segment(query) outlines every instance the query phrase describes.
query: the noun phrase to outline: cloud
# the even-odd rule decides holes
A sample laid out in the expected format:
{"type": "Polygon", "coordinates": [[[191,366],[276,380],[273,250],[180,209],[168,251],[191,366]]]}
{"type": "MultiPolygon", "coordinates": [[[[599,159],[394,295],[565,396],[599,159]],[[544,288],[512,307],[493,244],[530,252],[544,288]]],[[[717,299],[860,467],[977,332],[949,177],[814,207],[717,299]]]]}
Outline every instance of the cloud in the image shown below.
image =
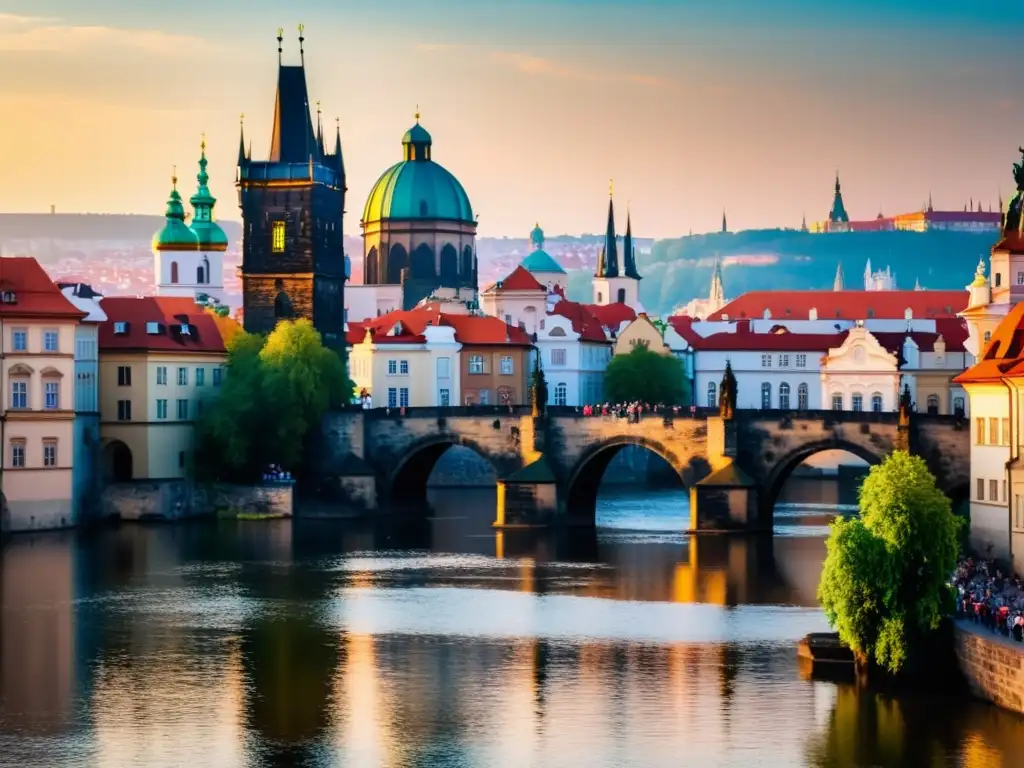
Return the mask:
{"type": "Polygon", "coordinates": [[[192,52],[200,41],[196,37],[172,34],[153,29],[132,29],[93,25],[77,25],[69,24],[58,18],[23,16],[0,12],[0,52],[56,53],[71,55],[98,49],[131,49],[153,54],[182,55],[192,52]]]}
{"type": "MultiPolygon", "coordinates": [[[[597,83],[620,82],[628,82],[654,88],[668,85],[668,81],[658,76],[628,72],[610,72],[574,66],[549,58],[513,51],[490,50],[484,53],[490,60],[524,74],[562,79],[597,83]]],[[[416,49],[427,53],[460,51],[467,51],[471,47],[458,44],[417,44],[416,49]]]]}

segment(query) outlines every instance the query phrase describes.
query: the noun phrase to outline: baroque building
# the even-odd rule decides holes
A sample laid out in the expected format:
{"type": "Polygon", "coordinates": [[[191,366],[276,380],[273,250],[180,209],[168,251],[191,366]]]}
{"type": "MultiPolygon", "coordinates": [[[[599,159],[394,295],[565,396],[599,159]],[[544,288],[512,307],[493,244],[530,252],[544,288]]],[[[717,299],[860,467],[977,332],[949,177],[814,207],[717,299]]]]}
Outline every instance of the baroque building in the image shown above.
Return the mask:
{"type": "Polygon", "coordinates": [[[308,318],[322,335],[325,344],[344,354],[344,283],[347,277],[342,237],[346,182],[339,126],[333,152],[327,152],[319,109],[315,127],[311,116],[305,72],[302,30],[300,25],[300,65],[283,64],[281,30],[278,34],[279,68],[270,150],[267,160],[257,162],[245,148],[244,130],[240,140],[236,183],[243,222],[242,268],[244,328],[250,332],[265,333],[272,330],[280,319],[308,318]]]}
{"type": "Polygon", "coordinates": [[[368,286],[402,286],[402,304],[407,310],[434,293],[463,301],[474,301],[477,288],[476,221],[469,198],[458,179],[433,159],[433,142],[430,134],[420,123],[417,111],[416,122],[402,137],[402,160],[388,168],[375,183],[367,199],[361,220],[364,246],[364,284],[368,286]]]}

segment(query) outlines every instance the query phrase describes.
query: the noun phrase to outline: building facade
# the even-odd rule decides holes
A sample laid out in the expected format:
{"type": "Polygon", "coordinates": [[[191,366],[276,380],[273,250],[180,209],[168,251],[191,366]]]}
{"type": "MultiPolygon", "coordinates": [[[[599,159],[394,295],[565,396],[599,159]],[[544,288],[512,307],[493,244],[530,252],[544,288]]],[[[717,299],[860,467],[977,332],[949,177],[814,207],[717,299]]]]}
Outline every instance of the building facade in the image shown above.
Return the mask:
{"type": "Polygon", "coordinates": [[[86,314],[73,305],[55,286],[38,263],[32,258],[4,258],[0,264],[0,429],[3,449],[0,508],[7,511],[2,525],[9,532],[70,526],[76,522],[74,500],[75,416],[75,352],[77,327],[86,314]]]}
{"type": "Polygon", "coordinates": [[[298,66],[282,64],[281,37],[278,39],[279,68],[269,159],[257,162],[245,150],[243,134],[240,141],[236,183],[243,222],[242,264],[243,316],[246,331],[268,334],[281,319],[307,318],[321,334],[325,344],[344,355],[344,285],[346,273],[343,245],[343,216],[347,183],[338,128],[333,154],[327,151],[319,111],[315,128],[310,112],[304,61],[298,66]]]}
{"type": "Polygon", "coordinates": [[[213,317],[191,299],[175,297],[107,297],[100,304],[107,317],[99,328],[100,432],[102,448],[102,475],[106,482],[179,479],[189,477],[193,469],[194,423],[202,411],[205,398],[215,395],[222,382],[227,357],[221,334],[213,317]]]}

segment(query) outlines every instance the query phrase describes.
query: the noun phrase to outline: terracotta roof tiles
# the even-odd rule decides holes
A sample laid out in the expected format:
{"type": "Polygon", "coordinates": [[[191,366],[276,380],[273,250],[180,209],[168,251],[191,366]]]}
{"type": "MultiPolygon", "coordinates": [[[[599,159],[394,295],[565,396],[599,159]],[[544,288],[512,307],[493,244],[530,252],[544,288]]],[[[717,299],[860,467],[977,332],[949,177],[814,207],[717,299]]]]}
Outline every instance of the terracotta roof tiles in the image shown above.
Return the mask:
{"type": "Polygon", "coordinates": [[[903,319],[908,308],[915,319],[953,318],[968,305],[968,292],[963,290],[947,291],[820,291],[754,291],[744,294],[709,316],[709,320],[752,318],[763,318],[766,309],[773,319],[808,319],[811,308],[817,310],[818,318],[823,320],[836,318],[849,320],[884,319],[903,319]]]}
{"type": "Polygon", "coordinates": [[[213,317],[189,297],[106,297],[100,304],[108,319],[99,326],[99,346],[101,350],[218,353],[225,353],[225,345],[219,329],[213,317]],[[159,323],[159,333],[149,333],[148,323],[159,323]],[[115,324],[126,323],[123,333],[116,332],[115,324]],[[182,331],[187,324],[188,334],[182,331]]]}
{"type": "Polygon", "coordinates": [[[7,301],[0,302],[0,316],[13,318],[18,317],[63,318],[69,320],[78,320],[84,318],[86,314],[73,305],[49,277],[43,268],[33,257],[5,257],[0,259],[0,292],[9,296],[7,301]]]}

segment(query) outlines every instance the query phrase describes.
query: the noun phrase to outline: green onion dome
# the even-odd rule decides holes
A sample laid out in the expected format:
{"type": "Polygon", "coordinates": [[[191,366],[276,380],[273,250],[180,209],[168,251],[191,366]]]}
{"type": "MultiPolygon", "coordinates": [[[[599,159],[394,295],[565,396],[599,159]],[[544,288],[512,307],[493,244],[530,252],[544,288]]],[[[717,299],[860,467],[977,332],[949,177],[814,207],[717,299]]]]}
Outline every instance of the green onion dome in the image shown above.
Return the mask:
{"type": "Polygon", "coordinates": [[[538,223],[530,234],[530,241],[533,248],[532,252],[522,260],[521,266],[531,273],[554,273],[565,274],[564,268],[549,254],[543,249],[544,239],[544,234],[538,223]]]}
{"type": "Polygon", "coordinates": [[[152,242],[153,249],[159,251],[196,250],[198,246],[198,239],[196,234],[184,221],[185,216],[180,194],[176,188],[177,178],[175,174],[172,178],[172,191],[169,197],[165,214],[166,220],[164,227],[154,235],[152,242]]]}
{"type": "Polygon", "coordinates": [[[205,138],[201,145],[201,156],[199,162],[198,184],[197,191],[190,199],[194,212],[191,228],[197,237],[199,249],[205,251],[225,251],[228,246],[228,238],[220,226],[215,222],[213,213],[216,202],[208,187],[207,160],[205,154],[205,138]]]}

